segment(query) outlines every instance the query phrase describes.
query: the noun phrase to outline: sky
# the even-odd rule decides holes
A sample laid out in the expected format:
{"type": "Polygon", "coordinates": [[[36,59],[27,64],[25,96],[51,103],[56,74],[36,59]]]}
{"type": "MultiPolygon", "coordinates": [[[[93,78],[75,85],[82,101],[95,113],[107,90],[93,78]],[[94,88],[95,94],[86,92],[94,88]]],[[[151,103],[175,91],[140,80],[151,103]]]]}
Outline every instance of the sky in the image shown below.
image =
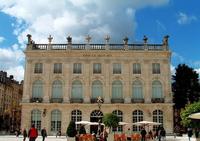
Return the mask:
{"type": "Polygon", "coordinates": [[[23,52],[25,49],[27,41],[26,34],[31,34],[33,39],[37,43],[48,43],[47,39],[49,35],[53,35],[53,43],[66,43],[66,36],[71,35],[74,43],[85,43],[84,39],[87,34],[92,35],[92,43],[104,43],[105,34],[111,36],[110,43],[122,43],[122,39],[127,35],[129,39],[129,43],[138,43],[142,42],[143,36],[146,35],[149,43],[162,43],[163,36],[169,35],[169,45],[172,53],[171,62],[171,69],[173,73],[178,64],[184,63],[193,68],[199,73],[200,73],[200,1],[198,0],[36,0],[32,1],[24,0],[0,0],[0,70],[7,71],[9,75],[14,75],[14,78],[19,81],[23,80],[24,72],[24,63],[25,57],[23,52]]]}

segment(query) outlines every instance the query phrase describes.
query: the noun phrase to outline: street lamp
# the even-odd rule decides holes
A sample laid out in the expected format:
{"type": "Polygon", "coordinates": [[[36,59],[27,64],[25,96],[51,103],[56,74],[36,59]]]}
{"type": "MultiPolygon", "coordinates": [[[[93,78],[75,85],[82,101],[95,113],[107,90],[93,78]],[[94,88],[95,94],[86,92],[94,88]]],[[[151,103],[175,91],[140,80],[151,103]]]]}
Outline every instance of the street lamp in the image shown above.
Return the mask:
{"type": "MultiPolygon", "coordinates": [[[[97,135],[97,140],[99,141],[100,140],[101,126],[101,120],[99,115],[98,126],[97,135]]],[[[103,102],[103,99],[99,96],[98,98],[97,96],[97,101],[99,110],[99,114],[100,114],[101,110],[101,106],[103,102]]]]}

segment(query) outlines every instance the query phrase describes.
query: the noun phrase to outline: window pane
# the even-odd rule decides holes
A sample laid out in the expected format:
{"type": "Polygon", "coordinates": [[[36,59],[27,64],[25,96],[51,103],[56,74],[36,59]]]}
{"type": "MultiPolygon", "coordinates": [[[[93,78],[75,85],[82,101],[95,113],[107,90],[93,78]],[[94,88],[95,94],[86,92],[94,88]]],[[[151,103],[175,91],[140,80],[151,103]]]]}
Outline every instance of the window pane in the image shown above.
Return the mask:
{"type": "MultiPolygon", "coordinates": [[[[79,110],[73,110],[71,113],[71,121],[78,122],[76,121],[81,121],[82,119],[82,112],[79,110]]],[[[80,129],[80,125],[76,125],[76,129],[80,129]]]]}
{"type": "Polygon", "coordinates": [[[72,84],[72,98],[82,98],[83,97],[82,94],[83,90],[82,89],[82,83],[79,81],[74,81],[72,84]]]}
{"type": "MultiPolygon", "coordinates": [[[[133,111],[133,115],[132,113],[133,117],[133,123],[143,121],[143,112],[139,110],[137,110],[133,111]]],[[[133,125],[133,131],[140,131],[141,127],[142,126],[137,126],[133,125]]]]}
{"type": "Polygon", "coordinates": [[[141,65],[139,63],[135,63],[134,65],[133,63],[133,74],[141,74],[141,65]]]}
{"type": "Polygon", "coordinates": [[[56,80],[53,82],[52,89],[52,98],[62,98],[62,82],[58,80],[56,80]]]}
{"type": "Polygon", "coordinates": [[[160,82],[158,81],[153,81],[152,86],[152,98],[163,98],[162,90],[162,86],[160,82]]]}
{"type": "Polygon", "coordinates": [[[101,73],[101,64],[99,63],[94,63],[93,66],[93,73],[101,73]]]}
{"type": "Polygon", "coordinates": [[[77,74],[81,74],[82,72],[82,64],[80,63],[74,63],[73,68],[73,73],[77,74]]]}
{"type": "Polygon", "coordinates": [[[153,63],[152,66],[152,73],[155,74],[160,74],[160,64],[158,63],[153,63]]]}
{"type": "Polygon", "coordinates": [[[43,94],[43,84],[41,80],[38,80],[34,82],[32,86],[32,97],[35,98],[42,98],[43,94]]]}
{"type": "Polygon", "coordinates": [[[62,64],[60,63],[55,63],[54,66],[54,73],[62,73],[62,64]]]}
{"type": "Polygon", "coordinates": [[[101,82],[99,81],[94,81],[92,85],[92,98],[97,98],[98,96],[102,97],[103,95],[103,87],[101,82]]]}
{"type": "Polygon", "coordinates": [[[55,110],[51,112],[51,131],[56,131],[56,132],[61,130],[61,112],[59,110],[55,110]]]}
{"type": "Polygon", "coordinates": [[[132,98],[137,99],[143,99],[143,96],[142,85],[140,81],[136,81],[133,83],[132,92],[132,98]]]}
{"type": "Polygon", "coordinates": [[[31,125],[34,124],[35,124],[35,127],[39,130],[41,130],[41,111],[37,110],[33,110],[31,113],[31,125]]]}
{"type": "Polygon", "coordinates": [[[115,63],[113,65],[113,74],[121,74],[121,64],[115,63]]]}
{"type": "MultiPolygon", "coordinates": [[[[123,120],[123,112],[119,110],[116,110],[111,113],[115,114],[119,119],[119,122],[122,122],[123,120]]],[[[111,129],[114,131],[121,132],[123,131],[123,127],[124,126],[120,125],[116,128],[111,129]]]]}
{"type": "MultiPolygon", "coordinates": [[[[153,112],[153,122],[157,122],[162,124],[160,125],[162,128],[163,124],[163,112],[160,110],[156,110],[154,111],[153,112]]],[[[157,126],[153,126],[153,130],[156,131],[156,129],[159,127],[157,126]]]]}
{"type": "Polygon", "coordinates": [[[41,63],[37,63],[35,64],[34,73],[42,73],[43,69],[43,64],[41,63]]]}
{"type": "Polygon", "coordinates": [[[119,81],[114,81],[112,85],[112,98],[115,99],[115,98],[118,99],[124,98],[122,96],[124,95],[122,94],[123,90],[122,83],[119,81]]]}

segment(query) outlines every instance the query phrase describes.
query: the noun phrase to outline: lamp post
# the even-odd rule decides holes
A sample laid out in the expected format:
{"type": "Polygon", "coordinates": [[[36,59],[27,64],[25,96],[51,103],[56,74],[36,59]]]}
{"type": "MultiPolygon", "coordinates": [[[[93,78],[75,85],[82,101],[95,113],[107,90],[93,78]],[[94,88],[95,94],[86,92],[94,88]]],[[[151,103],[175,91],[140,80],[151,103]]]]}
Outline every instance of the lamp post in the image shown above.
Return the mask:
{"type": "MultiPolygon", "coordinates": [[[[99,141],[100,140],[101,126],[101,120],[99,115],[98,125],[97,136],[97,140],[99,141]]],[[[97,100],[99,111],[100,113],[101,110],[101,106],[103,102],[103,99],[99,96],[98,98],[97,96],[97,100]]]]}

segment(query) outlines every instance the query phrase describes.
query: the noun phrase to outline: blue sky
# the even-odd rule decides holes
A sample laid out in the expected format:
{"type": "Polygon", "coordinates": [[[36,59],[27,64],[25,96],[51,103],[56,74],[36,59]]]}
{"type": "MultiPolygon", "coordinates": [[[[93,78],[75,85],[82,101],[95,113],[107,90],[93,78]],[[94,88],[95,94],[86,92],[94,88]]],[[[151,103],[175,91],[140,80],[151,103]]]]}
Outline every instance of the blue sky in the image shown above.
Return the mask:
{"type": "Polygon", "coordinates": [[[17,80],[23,79],[24,67],[24,56],[23,51],[27,42],[26,35],[28,33],[32,34],[34,40],[38,43],[47,43],[47,38],[50,33],[54,37],[53,42],[56,43],[66,43],[66,36],[71,35],[75,43],[84,43],[84,35],[91,34],[93,43],[104,43],[103,37],[108,34],[111,36],[111,43],[121,43],[124,36],[129,36],[129,43],[137,42],[141,42],[144,35],[148,37],[150,43],[161,43],[164,35],[170,35],[169,43],[172,54],[171,66],[172,70],[180,63],[185,63],[196,70],[198,72],[200,72],[200,20],[200,8],[199,10],[200,1],[196,0],[113,0],[58,0],[36,0],[32,1],[22,0],[0,0],[0,70],[8,71],[8,74],[13,74],[17,80]]]}

